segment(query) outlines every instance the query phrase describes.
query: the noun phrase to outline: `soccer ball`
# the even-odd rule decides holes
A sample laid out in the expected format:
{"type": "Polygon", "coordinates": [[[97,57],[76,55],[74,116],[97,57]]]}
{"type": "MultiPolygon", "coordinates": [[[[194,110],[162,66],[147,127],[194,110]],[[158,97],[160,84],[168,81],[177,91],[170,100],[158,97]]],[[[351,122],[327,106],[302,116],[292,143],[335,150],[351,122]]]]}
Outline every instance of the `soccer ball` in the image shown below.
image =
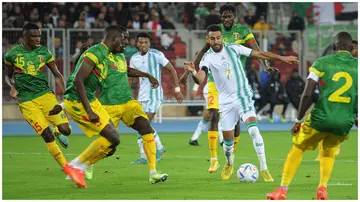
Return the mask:
{"type": "Polygon", "coordinates": [[[254,165],[249,163],[245,163],[244,165],[243,163],[237,171],[237,178],[238,178],[240,182],[251,183],[256,182],[258,178],[259,174],[257,167],[254,165]]]}

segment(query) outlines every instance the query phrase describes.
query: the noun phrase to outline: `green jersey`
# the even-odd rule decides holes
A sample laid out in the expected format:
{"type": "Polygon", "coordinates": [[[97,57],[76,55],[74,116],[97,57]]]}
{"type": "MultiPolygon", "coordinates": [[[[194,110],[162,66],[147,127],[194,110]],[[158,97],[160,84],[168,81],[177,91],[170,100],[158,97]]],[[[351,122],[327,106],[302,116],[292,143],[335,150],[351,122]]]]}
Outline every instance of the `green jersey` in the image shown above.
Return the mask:
{"type": "Polygon", "coordinates": [[[69,78],[64,96],[67,99],[71,101],[81,101],[76,91],[74,83],[75,78],[81,66],[85,65],[84,66],[88,68],[93,69],[89,76],[85,79],[84,84],[86,92],[87,97],[90,102],[94,101],[96,98],[95,94],[96,90],[99,86],[101,81],[105,80],[107,76],[109,61],[113,61],[113,56],[108,49],[104,43],[100,43],[91,47],[82,54],[79,59],[76,65],[74,70],[69,78]]]}
{"type": "MultiPolygon", "coordinates": [[[[256,42],[255,38],[251,31],[249,30],[247,26],[239,24],[234,24],[230,30],[226,30],[224,25],[220,24],[222,34],[223,38],[223,42],[224,44],[228,44],[233,43],[242,45],[248,47],[250,47],[251,44],[255,44],[256,42]]],[[[240,57],[242,65],[245,68],[247,57],[243,56],[240,57]]]]}
{"type": "Polygon", "coordinates": [[[52,92],[49,86],[46,73],[47,67],[52,68],[56,68],[54,57],[51,53],[46,47],[42,46],[38,48],[33,50],[29,50],[25,49],[23,44],[20,44],[11,49],[5,56],[5,63],[8,68],[13,68],[14,72],[14,77],[16,88],[18,92],[19,103],[33,100],[49,92],[52,92]]]}
{"type": "Polygon", "coordinates": [[[132,92],[129,84],[127,72],[128,67],[126,61],[124,54],[117,54],[113,55],[111,54],[107,63],[109,65],[108,68],[107,78],[101,82],[101,88],[99,100],[103,105],[115,105],[124,104],[131,100],[133,100],[132,96],[132,92]]]}
{"type": "Polygon", "coordinates": [[[339,136],[347,136],[353,125],[357,114],[358,78],[358,63],[357,59],[351,56],[349,52],[341,51],[336,54],[322,57],[316,60],[310,68],[309,71],[317,74],[320,93],[319,98],[311,113],[311,127],[319,131],[332,133],[339,136]]]}

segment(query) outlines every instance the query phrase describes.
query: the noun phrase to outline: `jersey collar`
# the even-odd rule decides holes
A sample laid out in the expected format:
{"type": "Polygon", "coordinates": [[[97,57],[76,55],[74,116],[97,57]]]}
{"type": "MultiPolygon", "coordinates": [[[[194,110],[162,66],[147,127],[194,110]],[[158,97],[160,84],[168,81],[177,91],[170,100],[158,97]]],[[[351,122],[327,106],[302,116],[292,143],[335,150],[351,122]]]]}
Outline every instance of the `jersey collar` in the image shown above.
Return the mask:
{"type": "Polygon", "coordinates": [[[344,50],[340,50],[336,53],[348,53],[350,55],[352,54],[348,51],[344,50]]]}
{"type": "Polygon", "coordinates": [[[107,50],[109,51],[109,49],[106,45],[105,43],[101,42],[101,43],[106,49],[107,50]]]}

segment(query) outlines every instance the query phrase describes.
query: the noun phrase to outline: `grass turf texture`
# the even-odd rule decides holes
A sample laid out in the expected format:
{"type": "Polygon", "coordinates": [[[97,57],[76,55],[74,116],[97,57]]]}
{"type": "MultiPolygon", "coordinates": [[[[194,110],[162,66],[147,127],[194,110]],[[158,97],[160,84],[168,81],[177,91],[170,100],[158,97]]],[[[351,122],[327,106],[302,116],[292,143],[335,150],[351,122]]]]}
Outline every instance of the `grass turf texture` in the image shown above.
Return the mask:
{"type": "MultiPolygon", "coordinates": [[[[159,162],[157,168],[169,174],[168,182],[151,185],[148,181],[149,175],[147,165],[133,165],[129,163],[140,157],[135,134],[121,135],[121,143],[113,157],[101,161],[95,165],[94,178],[88,182],[88,189],[77,188],[70,180],[64,180],[65,176],[58,165],[48,153],[42,138],[34,136],[3,137],[3,199],[137,199],[266,199],[265,195],[278,187],[281,180],[282,167],[287,154],[291,147],[291,136],[289,132],[262,132],[265,143],[268,167],[275,180],[275,183],[265,183],[261,177],[255,184],[241,184],[236,177],[236,171],[241,164],[246,162],[253,163],[259,168],[259,164],[249,135],[242,131],[235,162],[235,170],[229,181],[221,181],[220,172],[225,162],[222,148],[218,147],[218,153],[221,167],[217,173],[207,174],[209,154],[207,142],[207,135],[203,134],[199,139],[200,147],[194,147],[187,144],[191,134],[187,133],[160,134],[161,139],[167,150],[163,160],[159,162]]],[[[341,145],[341,152],[336,161],[328,189],[329,199],[357,199],[358,183],[357,168],[358,151],[357,131],[351,131],[350,139],[341,145]]],[[[319,162],[313,162],[318,151],[305,153],[302,163],[289,189],[288,199],[314,199],[316,190],[319,180],[319,162]]],[[[69,136],[70,144],[70,149],[63,150],[69,161],[87,147],[91,140],[85,136],[69,136]]]]}

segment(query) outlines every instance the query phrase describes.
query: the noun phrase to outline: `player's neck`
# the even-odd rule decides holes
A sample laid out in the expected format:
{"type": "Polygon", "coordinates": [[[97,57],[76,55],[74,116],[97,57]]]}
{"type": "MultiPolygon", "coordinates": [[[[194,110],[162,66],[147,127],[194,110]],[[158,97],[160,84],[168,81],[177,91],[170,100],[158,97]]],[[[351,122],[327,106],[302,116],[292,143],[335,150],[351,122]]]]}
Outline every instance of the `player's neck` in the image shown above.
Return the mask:
{"type": "Polygon", "coordinates": [[[149,50],[149,49],[145,52],[141,52],[139,53],[143,56],[147,54],[149,50]]]}
{"type": "Polygon", "coordinates": [[[216,53],[220,53],[223,49],[224,45],[222,45],[218,51],[217,51],[212,48],[211,49],[216,53]]]}
{"type": "Polygon", "coordinates": [[[23,46],[25,50],[30,50],[30,51],[34,50],[34,49],[30,47],[30,46],[25,43],[22,43],[23,46]]]}

